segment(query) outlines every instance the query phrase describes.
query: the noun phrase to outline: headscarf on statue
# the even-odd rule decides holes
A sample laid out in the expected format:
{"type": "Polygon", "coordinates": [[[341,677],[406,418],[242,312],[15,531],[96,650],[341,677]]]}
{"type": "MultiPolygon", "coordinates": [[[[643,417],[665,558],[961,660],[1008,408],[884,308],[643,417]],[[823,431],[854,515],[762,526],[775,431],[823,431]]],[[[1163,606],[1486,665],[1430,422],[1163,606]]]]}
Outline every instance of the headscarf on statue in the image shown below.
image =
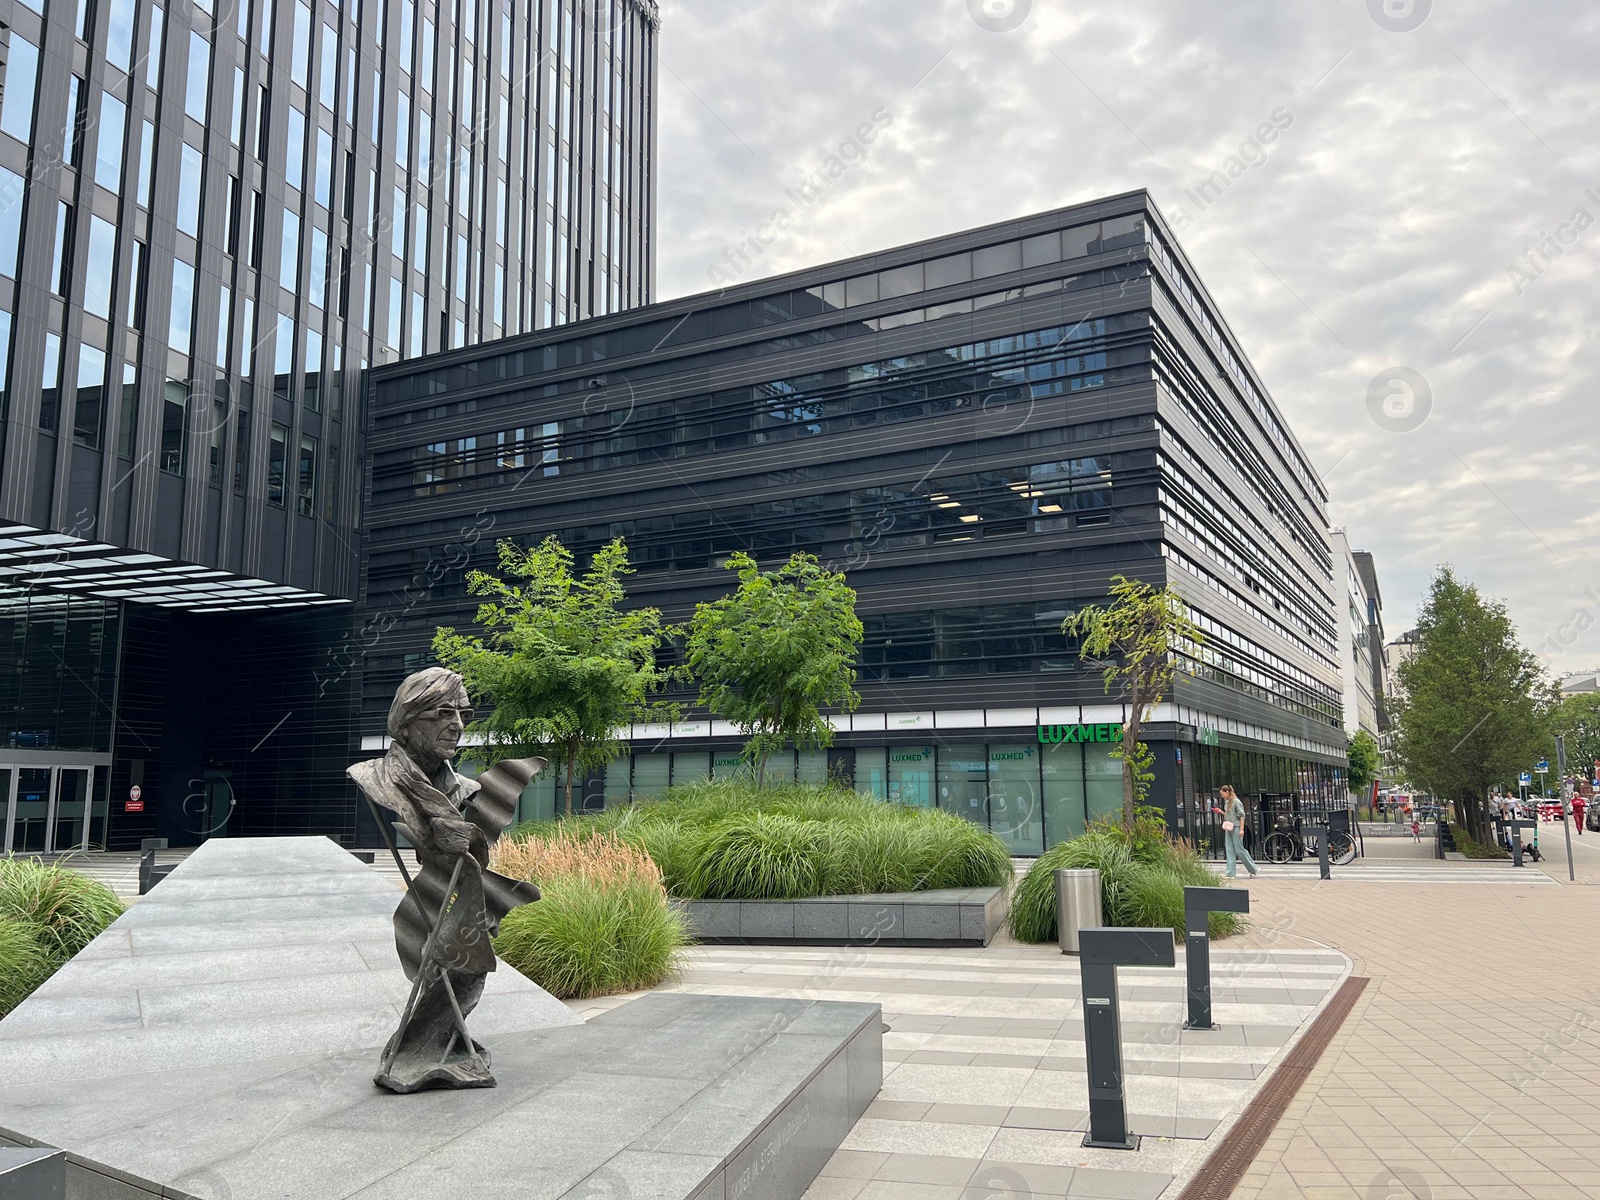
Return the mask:
{"type": "Polygon", "coordinates": [[[527,783],[546,766],[544,759],[503,759],[474,780],[457,774],[448,761],[431,780],[403,746],[404,733],[418,716],[451,700],[465,689],[460,675],[438,666],[409,676],[397,691],[386,721],[391,744],[384,757],[353,764],[346,772],[370,799],[400,816],[393,828],[414,847],[422,867],[394,915],[397,948],[408,979],[415,978],[431,927],[440,912],[458,859],[462,862],[452,904],[438,933],[434,958],[446,970],[475,974],[495,970],[495,957],[489,941],[498,931],[500,921],[511,909],[540,898],[537,886],[488,871],[489,848],[515,817],[518,800],[527,783]]]}

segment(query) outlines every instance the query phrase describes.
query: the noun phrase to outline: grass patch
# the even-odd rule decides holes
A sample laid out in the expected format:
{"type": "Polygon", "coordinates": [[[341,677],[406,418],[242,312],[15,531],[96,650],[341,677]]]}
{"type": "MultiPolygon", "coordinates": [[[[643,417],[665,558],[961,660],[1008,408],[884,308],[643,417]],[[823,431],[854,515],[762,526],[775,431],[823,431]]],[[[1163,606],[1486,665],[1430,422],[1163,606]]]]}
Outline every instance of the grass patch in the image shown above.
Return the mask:
{"type": "Polygon", "coordinates": [[[663,796],[597,814],[519,826],[510,832],[509,839],[613,835],[645,851],[660,869],[666,891],[679,899],[779,899],[1008,885],[1013,873],[1005,844],[986,830],[950,812],[891,804],[834,785],[786,784],[757,789],[750,781],[735,778],[698,781],[671,789],[663,796]]]}
{"type": "Polygon", "coordinates": [[[108,888],[90,878],[55,863],[44,863],[30,858],[0,858],[0,1015],[6,1014],[125,911],[125,907],[108,888]]]}
{"type": "Polygon", "coordinates": [[[494,944],[499,956],[557,998],[582,998],[653,987],[675,973],[689,938],[683,918],[669,905],[659,869],[645,852],[613,835],[575,836],[571,830],[558,830],[546,837],[533,836],[497,843],[493,853],[493,868],[512,877],[531,880],[540,886],[542,899],[508,913],[494,944]]]}
{"type": "MultiPolygon", "coordinates": [[[[1143,819],[1130,831],[1113,822],[1095,822],[1080,836],[1058,844],[1039,857],[1017,886],[1008,921],[1012,935],[1021,941],[1038,943],[1058,938],[1054,870],[1092,868],[1101,872],[1102,910],[1107,925],[1125,927],[1171,927],[1178,936],[1184,927],[1183,890],[1184,886],[1222,886],[1221,878],[1201,861],[1190,844],[1169,839],[1161,826],[1143,819]]],[[[1211,913],[1209,920],[1210,937],[1221,938],[1237,932],[1244,924],[1238,913],[1211,913]]]]}

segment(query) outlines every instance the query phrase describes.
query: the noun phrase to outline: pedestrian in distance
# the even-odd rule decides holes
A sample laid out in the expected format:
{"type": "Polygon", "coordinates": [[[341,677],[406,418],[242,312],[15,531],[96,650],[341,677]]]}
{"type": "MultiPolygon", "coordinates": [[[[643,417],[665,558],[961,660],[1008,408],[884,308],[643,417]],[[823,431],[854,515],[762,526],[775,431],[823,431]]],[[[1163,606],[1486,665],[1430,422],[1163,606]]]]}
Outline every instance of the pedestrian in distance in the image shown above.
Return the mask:
{"type": "Polygon", "coordinates": [[[1251,877],[1256,877],[1259,872],[1257,865],[1243,844],[1242,833],[1246,812],[1244,804],[1231,785],[1223,785],[1219,790],[1219,795],[1223,803],[1223,807],[1212,806],[1212,811],[1222,815],[1227,865],[1225,875],[1229,878],[1237,878],[1237,862],[1242,859],[1251,877]]]}
{"type": "Polygon", "coordinates": [[[1411,824],[1411,830],[1415,844],[1421,842],[1421,825],[1419,820],[1413,817],[1411,824]]]}
{"type": "Polygon", "coordinates": [[[1586,802],[1582,794],[1575,790],[1571,801],[1573,822],[1580,837],[1585,827],[1585,820],[1586,802]]]}

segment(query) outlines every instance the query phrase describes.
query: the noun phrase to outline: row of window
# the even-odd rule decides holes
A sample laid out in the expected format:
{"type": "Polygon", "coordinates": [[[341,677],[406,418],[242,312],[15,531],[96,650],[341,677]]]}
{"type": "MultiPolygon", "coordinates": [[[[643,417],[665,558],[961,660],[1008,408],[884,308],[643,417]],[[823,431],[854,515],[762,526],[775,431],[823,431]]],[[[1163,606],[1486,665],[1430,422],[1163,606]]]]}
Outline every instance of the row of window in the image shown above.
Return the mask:
{"type": "Polygon", "coordinates": [[[1128,335],[1148,328],[1148,314],[1127,314],[963,345],[705,395],[641,405],[607,390],[586,415],[379,454],[374,465],[375,495],[409,484],[411,496],[425,496],[522,481],[530,470],[544,476],[612,468],[754,445],[762,445],[955,413],[1015,413],[1027,420],[1031,402],[1147,377],[1147,348],[1128,335]]]}
{"type": "MultiPolygon", "coordinates": [[[[502,362],[492,378],[505,379],[659,350],[846,309],[920,294],[1035,267],[1145,244],[1145,218],[1141,212],[909,265],[660,320],[542,347],[530,359],[519,353],[514,361],[502,362]]],[[[414,373],[380,383],[376,395],[381,404],[473,387],[479,380],[475,362],[414,373]]]]}

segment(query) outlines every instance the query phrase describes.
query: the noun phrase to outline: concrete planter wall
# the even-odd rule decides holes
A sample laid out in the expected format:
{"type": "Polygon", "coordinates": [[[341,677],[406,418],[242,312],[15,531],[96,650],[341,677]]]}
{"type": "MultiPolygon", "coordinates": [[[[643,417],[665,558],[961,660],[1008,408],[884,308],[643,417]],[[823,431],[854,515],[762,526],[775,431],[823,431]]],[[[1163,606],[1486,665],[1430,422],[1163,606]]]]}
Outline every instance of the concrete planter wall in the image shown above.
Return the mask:
{"type": "Polygon", "coordinates": [[[709,944],[732,943],[830,945],[854,944],[896,946],[986,946],[1000,929],[1007,915],[1007,890],[991,887],[872,895],[834,896],[789,900],[695,900],[678,902],[698,940],[709,944]]]}

